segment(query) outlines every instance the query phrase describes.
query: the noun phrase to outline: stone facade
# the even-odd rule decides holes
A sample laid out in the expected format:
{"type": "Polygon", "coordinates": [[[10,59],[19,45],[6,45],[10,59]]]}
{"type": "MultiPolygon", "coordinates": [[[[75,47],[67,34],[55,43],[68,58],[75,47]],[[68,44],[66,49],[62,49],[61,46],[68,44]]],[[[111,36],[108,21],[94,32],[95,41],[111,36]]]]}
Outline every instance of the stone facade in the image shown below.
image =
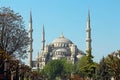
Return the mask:
{"type": "Polygon", "coordinates": [[[45,35],[44,26],[43,24],[42,39],[42,47],[39,53],[38,54],[38,55],[34,61],[32,59],[32,51],[33,53],[32,44],[32,40],[33,42],[32,37],[32,16],[30,16],[30,23],[31,25],[29,31],[30,37],[29,35],[30,41],[29,47],[31,48],[28,48],[28,60],[29,66],[33,68],[34,69],[43,69],[44,67],[49,61],[57,59],[66,59],[68,61],[72,62],[74,65],[82,56],[89,55],[91,55],[91,50],[92,50],[91,45],[91,35],[90,20],[90,10],[88,13],[88,17],[86,29],[86,54],[82,51],[79,49],[78,49],[77,45],[76,45],[70,40],[65,37],[64,36],[63,34],[59,37],[52,41],[49,45],[45,45],[45,35]],[[89,50],[90,52],[89,54],[88,54],[89,50]]]}
{"type": "Polygon", "coordinates": [[[61,36],[57,38],[54,40],[53,41],[51,44],[45,46],[44,50],[41,50],[38,57],[37,56],[36,61],[39,63],[35,65],[36,68],[38,64],[39,65],[39,69],[43,69],[43,68],[47,62],[52,61],[50,60],[61,59],[66,59],[68,61],[72,62],[73,64],[77,62],[76,61],[80,58],[85,55],[85,53],[78,49],[76,45],[71,41],[65,37],[63,36],[65,35],[61,35],[61,36]]]}

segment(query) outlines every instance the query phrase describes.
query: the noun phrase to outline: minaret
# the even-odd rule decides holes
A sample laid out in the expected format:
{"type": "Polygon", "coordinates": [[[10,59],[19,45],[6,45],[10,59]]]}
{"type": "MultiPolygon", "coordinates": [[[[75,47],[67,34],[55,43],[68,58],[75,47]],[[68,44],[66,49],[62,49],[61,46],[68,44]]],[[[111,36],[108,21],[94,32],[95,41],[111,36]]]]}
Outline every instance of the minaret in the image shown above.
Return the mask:
{"type": "Polygon", "coordinates": [[[45,33],[44,26],[43,24],[42,36],[42,49],[44,52],[45,44],[45,33]]]}
{"type": "Polygon", "coordinates": [[[28,51],[28,66],[32,68],[32,51],[33,53],[32,42],[33,42],[32,35],[33,30],[32,27],[32,13],[30,11],[30,20],[28,33],[29,40],[28,51]]]}
{"type": "Polygon", "coordinates": [[[38,57],[37,62],[38,60],[37,66],[38,74],[39,72],[39,51],[38,53],[38,57]]]}
{"type": "Polygon", "coordinates": [[[91,34],[90,21],[90,11],[88,11],[88,17],[86,29],[86,55],[88,56],[92,56],[91,53],[92,50],[91,45],[91,40],[92,42],[91,38],[91,34]]]}

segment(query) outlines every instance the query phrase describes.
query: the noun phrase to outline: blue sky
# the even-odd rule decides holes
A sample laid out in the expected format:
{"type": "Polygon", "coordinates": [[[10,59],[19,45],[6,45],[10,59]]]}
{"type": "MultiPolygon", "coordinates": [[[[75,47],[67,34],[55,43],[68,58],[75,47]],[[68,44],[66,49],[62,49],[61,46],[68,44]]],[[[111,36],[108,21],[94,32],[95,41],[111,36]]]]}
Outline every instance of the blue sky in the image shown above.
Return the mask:
{"type": "MultiPolygon", "coordinates": [[[[120,0],[0,0],[0,7],[9,7],[15,11],[17,14],[17,12],[23,16],[23,20],[25,21],[25,28],[28,29],[29,19],[30,10],[32,11],[33,21],[33,60],[39,51],[40,51],[41,47],[41,41],[42,27],[43,23],[45,27],[46,40],[46,44],[47,44],[51,43],[54,39],[58,37],[63,33],[65,37],[66,37],[69,39],[78,46],[79,49],[85,52],[86,45],[85,41],[86,37],[86,33],[85,33],[87,17],[88,13],[88,9],[90,9],[91,21],[91,25],[92,33],[91,31],[92,37],[92,53],[96,62],[99,62],[102,57],[105,56],[114,51],[116,51],[120,49],[120,0]]],[[[27,60],[24,61],[27,62],[27,60]]]]}

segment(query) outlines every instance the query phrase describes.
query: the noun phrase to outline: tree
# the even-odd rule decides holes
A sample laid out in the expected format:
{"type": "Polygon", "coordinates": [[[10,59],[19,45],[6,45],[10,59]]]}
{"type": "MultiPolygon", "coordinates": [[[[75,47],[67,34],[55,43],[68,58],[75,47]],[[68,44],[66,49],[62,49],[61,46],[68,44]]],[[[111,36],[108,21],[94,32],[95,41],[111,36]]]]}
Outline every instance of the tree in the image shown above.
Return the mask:
{"type": "Polygon", "coordinates": [[[86,51],[86,57],[87,63],[92,63],[93,62],[93,58],[94,58],[91,53],[91,50],[87,50],[89,51],[86,51]]]}
{"type": "Polygon", "coordinates": [[[99,64],[95,75],[97,80],[110,80],[111,73],[108,66],[107,67],[106,59],[103,57],[99,64]]]}
{"type": "Polygon", "coordinates": [[[55,79],[57,77],[61,77],[61,78],[65,76],[66,73],[66,75],[72,72],[73,68],[73,64],[66,61],[67,60],[63,60],[59,59],[61,60],[57,59],[57,60],[53,60],[46,64],[43,70],[44,74],[45,75],[49,77],[51,79],[55,79]]]}
{"type": "Polygon", "coordinates": [[[61,61],[63,61],[64,69],[64,73],[67,75],[72,74],[70,73],[74,72],[74,64],[68,61],[64,60],[61,61]]]}
{"type": "Polygon", "coordinates": [[[114,77],[114,80],[119,80],[120,78],[120,50],[116,51],[118,52],[114,52],[110,54],[105,58],[102,59],[99,64],[97,71],[97,75],[95,76],[97,76],[97,80],[112,80],[109,78],[114,77]]]}
{"type": "Polygon", "coordinates": [[[116,52],[111,53],[113,54],[108,55],[107,59],[106,57],[106,62],[108,67],[112,74],[112,78],[113,77],[116,79],[114,80],[119,80],[120,78],[120,50],[116,52]]]}
{"type": "Polygon", "coordinates": [[[92,58],[89,57],[91,56],[85,56],[83,57],[78,61],[77,66],[77,71],[76,69],[77,73],[79,73],[81,77],[86,78],[86,77],[93,78],[94,78],[96,67],[97,69],[97,63],[93,62],[92,58]]]}
{"type": "Polygon", "coordinates": [[[87,66],[87,60],[86,56],[83,56],[77,63],[77,69],[76,67],[77,71],[76,69],[77,73],[78,73],[82,76],[84,76],[82,77],[86,76],[84,67],[85,67],[86,64],[87,66]]]}
{"type": "Polygon", "coordinates": [[[48,62],[44,68],[45,75],[46,75],[51,79],[55,79],[56,77],[61,75],[63,71],[64,66],[63,66],[61,61],[59,60],[53,60],[49,62],[49,64],[48,62]]]}
{"type": "Polygon", "coordinates": [[[0,47],[5,50],[7,54],[12,55],[18,57],[22,57],[22,59],[25,55],[27,48],[28,40],[28,36],[27,36],[28,34],[26,30],[23,28],[25,27],[24,24],[23,19],[21,15],[18,14],[20,13],[15,13],[14,11],[7,7],[6,9],[6,7],[2,7],[1,9],[0,7],[0,47]]]}

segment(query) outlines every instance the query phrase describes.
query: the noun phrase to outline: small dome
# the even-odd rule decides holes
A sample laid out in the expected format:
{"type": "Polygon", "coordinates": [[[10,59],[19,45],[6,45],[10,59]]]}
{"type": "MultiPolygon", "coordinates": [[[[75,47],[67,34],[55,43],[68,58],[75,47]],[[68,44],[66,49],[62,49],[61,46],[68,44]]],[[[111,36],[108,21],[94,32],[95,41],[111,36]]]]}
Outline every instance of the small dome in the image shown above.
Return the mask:
{"type": "Polygon", "coordinates": [[[79,54],[77,56],[78,60],[79,59],[85,55],[79,54]]]}
{"type": "Polygon", "coordinates": [[[55,43],[64,43],[71,44],[73,42],[69,40],[70,39],[65,38],[63,34],[61,36],[54,40],[53,41],[52,43],[54,44],[55,43]]]}

